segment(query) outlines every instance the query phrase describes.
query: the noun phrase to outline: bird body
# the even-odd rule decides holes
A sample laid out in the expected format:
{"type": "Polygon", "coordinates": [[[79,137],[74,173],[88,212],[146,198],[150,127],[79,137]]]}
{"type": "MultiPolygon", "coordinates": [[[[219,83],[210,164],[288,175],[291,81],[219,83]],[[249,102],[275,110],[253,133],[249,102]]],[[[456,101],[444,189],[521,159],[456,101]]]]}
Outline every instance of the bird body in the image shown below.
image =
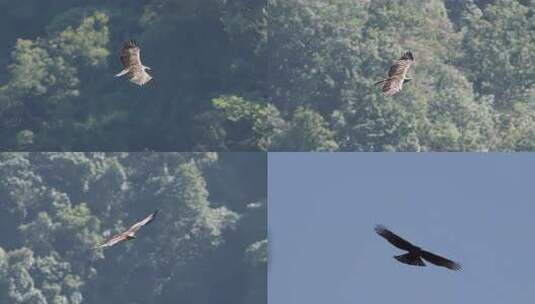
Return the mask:
{"type": "Polygon", "coordinates": [[[376,233],[383,237],[390,243],[396,247],[409,252],[408,253],[393,257],[397,260],[402,263],[415,266],[426,266],[423,260],[427,261],[435,265],[447,268],[453,270],[462,270],[461,265],[455,262],[422,249],[412,244],[384,227],[379,225],[375,229],[376,233]]]}
{"type": "Polygon", "coordinates": [[[403,87],[403,84],[413,79],[407,77],[408,70],[414,61],[414,57],[411,51],[408,51],[403,53],[401,57],[390,67],[388,74],[388,78],[382,80],[375,83],[376,85],[381,83],[382,87],[382,91],[385,96],[391,96],[401,91],[403,87]]]}
{"type": "Polygon", "coordinates": [[[124,75],[128,76],[130,81],[140,86],[142,86],[148,82],[153,78],[145,71],[150,69],[150,68],[142,64],[140,58],[140,49],[134,40],[130,40],[124,44],[121,50],[120,59],[122,64],[124,68],[122,71],[115,75],[115,77],[120,77],[124,75]]]}
{"type": "Polygon", "coordinates": [[[395,259],[402,263],[408,264],[409,265],[422,266],[426,266],[422,259],[421,259],[419,254],[412,252],[410,252],[405,254],[397,256],[394,256],[395,259]]]}

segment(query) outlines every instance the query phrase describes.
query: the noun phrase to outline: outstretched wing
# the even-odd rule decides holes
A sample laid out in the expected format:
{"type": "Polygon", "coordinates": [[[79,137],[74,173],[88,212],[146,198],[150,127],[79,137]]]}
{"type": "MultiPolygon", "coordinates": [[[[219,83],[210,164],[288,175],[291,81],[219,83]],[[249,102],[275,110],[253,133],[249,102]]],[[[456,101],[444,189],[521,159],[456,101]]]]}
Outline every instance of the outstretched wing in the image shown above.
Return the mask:
{"type": "Polygon", "coordinates": [[[388,73],[388,77],[382,84],[382,90],[385,96],[391,96],[395,94],[401,90],[406,76],[408,71],[414,60],[411,51],[404,53],[401,58],[396,61],[390,68],[388,73]]]}
{"type": "Polygon", "coordinates": [[[129,234],[131,233],[135,233],[142,227],[153,221],[155,217],[158,212],[158,210],[157,210],[151,214],[140,221],[131,226],[125,233],[129,234]]]}
{"type": "Polygon", "coordinates": [[[432,253],[424,250],[422,250],[421,253],[421,257],[427,261],[438,266],[440,266],[445,267],[449,269],[458,271],[463,269],[459,263],[458,263],[432,253]]]}
{"type": "Polygon", "coordinates": [[[379,225],[375,228],[376,233],[383,237],[384,238],[393,245],[401,249],[408,251],[412,250],[415,246],[409,242],[405,240],[399,236],[395,234],[383,226],[379,225]]]}
{"type": "Polygon", "coordinates": [[[142,65],[140,59],[140,49],[136,44],[135,40],[130,40],[123,45],[120,56],[120,59],[124,67],[127,69],[137,66],[141,67],[142,65]]]}
{"type": "Polygon", "coordinates": [[[109,239],[93,248],[94,249],[106,247],[110,247],[126,239],[127,237],[125,233],[122,233],[115,235],[109,239]]]}

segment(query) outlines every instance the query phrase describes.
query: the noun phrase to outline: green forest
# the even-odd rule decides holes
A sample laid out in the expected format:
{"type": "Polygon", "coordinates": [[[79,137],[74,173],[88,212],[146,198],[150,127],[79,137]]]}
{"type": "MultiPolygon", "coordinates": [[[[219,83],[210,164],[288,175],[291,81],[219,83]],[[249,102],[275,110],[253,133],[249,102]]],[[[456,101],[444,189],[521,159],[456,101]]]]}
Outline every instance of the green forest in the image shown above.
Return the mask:
{"type": "Polygon", "coordinates": [[[0,149],[14,151],[315,151],[535,151],[535,2],[530,0],[200,0],[91,1],[63,0],[48,2],[35,0],[19,1],[0,0],[3,16],[0,26],[0,149]],[[140,47],[143,63],[151,68],[152,80],[141,88],[113,75],[122,70],[119,54],[123,42],[134,38],[140,47]],[[374,83],[385,77],[391,64],[406,50],[412,51],[416,59],[409,72],[413,80],[394,96],[385,97],[374,83]]]}
{"type": "Polygon", "coordinates": [[[266,190],[267,166],[265,153],[110,153],[0,152],[0,280],[0,303],[20,304],[139,303],[222,303],[234,304],[267,303],[267,221],[266,190]],[[160,210],[154,221],[141,229],[135,239],[104,249],[93,249],[99,242],[128,227],[155,210],[160,210]]]}
{"type": "Polygon", "coordinates": [[[145,0],[137,1],[125,0],[103,1],[62,0],[52,1],[32,0],[22,1],[0,0],[2,15],[0,22],[0,146],[4,151],[183,151],[260,151],[250,121],[235,121],[225,115],[228,109],[221,110],[215,100],[238,97],[249,103],[266,103],[265,83],[266,75],[266,0],[145,0]],[[134,38],[140,47],[143,64],[152,68],[150,73],[154,79],[143,87],[139,87],[122,78],[113,77],[122,69],[119,53],[124,42],[134,38]]]}
{"type": "Polygon", "coordinates": [[[535,1],[531,0],[288,0],[270,0],[268,19],[268,50],[270,103],[274,106],[283,126],[273,137],[271,150],[316,151],[535,151],[535,1]],[[404,86],[402,91],[392,97],[384,97],[374,83],[385,77],[390,66],[406,50],[411,50],[416,59],[409,72],[413,80],[404,86]]]}

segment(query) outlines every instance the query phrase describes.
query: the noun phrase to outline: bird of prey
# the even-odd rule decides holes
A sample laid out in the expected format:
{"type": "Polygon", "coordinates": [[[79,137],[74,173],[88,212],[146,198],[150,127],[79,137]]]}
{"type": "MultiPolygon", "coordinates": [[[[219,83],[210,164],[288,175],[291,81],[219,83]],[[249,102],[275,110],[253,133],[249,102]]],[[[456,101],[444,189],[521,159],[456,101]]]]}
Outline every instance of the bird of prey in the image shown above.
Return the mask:
{"type": "Polygon", "coordinates": [[[381,83],[382,87],[382,91],[385,96],[391,96],[401,91],[404,83],[409,81],[413,79],[407,77],[407,73],[411,65],[414,61],[413,54],[409,51],[403,53],[401,57],[390,67],[388,74],[388,78],[382,80],[375,83],[376,85],[381,83]]]}
{"type": "Polygon", "coordinates": [[[418,266],[426,266],[422,259],[438,266],[445,267],[449,269],[458,271],[462,269],[460,264],[422,249],[405,240],[381,225],[375,227],[375,232],[384,238],[393,245],[401,249],[408,251],[408,253],[393,257],[400,262],[411,265],[418,266]]]}
{"type": "Polygon", "coordinates": [[[122,241],[127,240],[131,240],[136,238],[135,235],[138,230],[149,223],[154,220],[155,217],[159,210],[157,210],[151,214],[133,225],[125,231],[120,233],[113,236],[109,239],[102,243],[93,248],[93,249],[108,247],[110,247],[122,241]]]}
{"type": "Polygon", "coordinates": [[[145,71],[150,69],[150,68],[142,64],[140,58],[140,49],[134,40],[130,40],[123,45],[120,56],[120,59],[124,68],[122,71],[115,75],[115,77],[119,77],[126,74],[129,78],[130,81],[140,86],[144,85],[153,78],[145,71]]]}

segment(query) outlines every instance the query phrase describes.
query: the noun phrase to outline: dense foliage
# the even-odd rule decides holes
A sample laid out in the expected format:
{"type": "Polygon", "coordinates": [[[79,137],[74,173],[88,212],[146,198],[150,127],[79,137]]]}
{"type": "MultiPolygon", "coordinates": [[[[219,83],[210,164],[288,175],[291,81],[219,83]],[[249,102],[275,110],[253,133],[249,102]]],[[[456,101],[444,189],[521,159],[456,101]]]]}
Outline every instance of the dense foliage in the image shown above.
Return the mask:
{"type": "Polygon", "coordinates": [[[34,153],[0,153],[0,273],[0,303],[26,304],[127,303],[267,303],[266,157],[264,153],[191,154],[169,153],[34,153]],[[92,249],[98,242],[132,224],[156,209],[160,210],[157,219],[138,232],[137,239],[103,250],[92,249]]]}
{"type": "Polygon", "coordinates": [[[528,0],[451,1],[447,0],[270,0],[268,12],[268,55],[270,100],[287,126],[278,132],[286,139],[272,142],[271,150],[410,151],[508,151],[535,150],[535,26],[535,2],[528,0]],[[416,61],[409,73],[414,80],[406,85],[401,93],[391,98],[382,96],[374,82],[384,78],[392,61],[408,48],[414,53],[416,61]]]}
{"type": "Polygon", "coordinates": [[[265,0],[198,0],[90,1],[70,0],[50,1],[32,0],[19,2],[0,0],[3,17],[0,21],[0,133],[0,146],[2,150],[66,151],[189,151],[260,150],[255,144],[245,145],[240,143],[251,127],[247,121],[235,125],[219,114],[211,99],[226,95],[237,95],[251,103],[264,103],[265,99],[267,25],[265,0]],[[113,78],[122,68],[118,55],[123,42],[134,38],[140,46],[143,63],[152,68],[150,72],[154,79],[141,89],[124,78],[113,78]]]}
{"type": "Polygon", "coordinates": [[[533,0],[221,0],[192,0],[96,1],[62,0],[51,3],[33,0],[19,2],[0,0],[3,16],[0,24],[0,101],[0,146],[2,150],[159,151],[228,151],[278,150],[293,151],[512,151],[535,150],[535,20],[533,0]],[[142,58],[154,79],[142,88],[112,76],[121,70],[118,53],[123,41],[134,38],[142,48],[142,58]],[[391,63],[406,49],[412,50],[416,60],[410,72],[413,79],[398,96],[384,98],[374,83],[385,76],[391,63]]]}

